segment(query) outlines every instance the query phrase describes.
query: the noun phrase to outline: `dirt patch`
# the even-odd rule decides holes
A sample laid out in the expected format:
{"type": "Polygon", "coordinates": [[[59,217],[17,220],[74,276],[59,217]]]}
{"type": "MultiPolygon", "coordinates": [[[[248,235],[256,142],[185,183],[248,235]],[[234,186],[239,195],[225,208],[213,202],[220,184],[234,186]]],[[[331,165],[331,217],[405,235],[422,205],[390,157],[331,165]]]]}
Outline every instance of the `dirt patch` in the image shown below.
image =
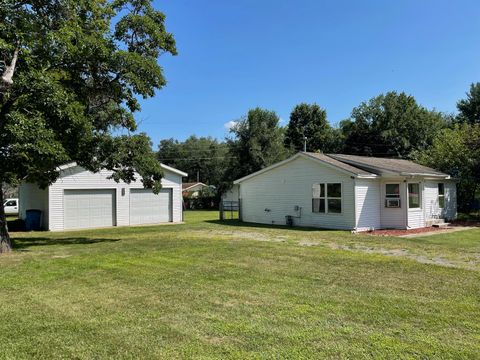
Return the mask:
{"type": "Polygon", "coordinates": [[[449,227],[443,228],[429,227],[425,227],[421,228],[412,229],[404,230],[400,229],[378,230],[363,232],[362,234],[374,235],[379,236],[401,236],[417,234],[432,233],[438,233],[447,231],[453,228],[449,227]]]}

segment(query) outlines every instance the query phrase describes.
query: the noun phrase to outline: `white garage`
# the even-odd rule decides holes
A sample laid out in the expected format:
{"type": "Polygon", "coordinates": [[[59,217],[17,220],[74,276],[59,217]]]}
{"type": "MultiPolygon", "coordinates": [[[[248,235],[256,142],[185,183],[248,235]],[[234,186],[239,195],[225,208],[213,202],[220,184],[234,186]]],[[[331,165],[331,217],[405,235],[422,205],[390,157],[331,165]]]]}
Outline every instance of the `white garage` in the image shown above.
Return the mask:
{"type": "Polygon", "coordinates": [[[20,186],[19,193],[19,214],[24,220],[28,209],[37,209],[42,211],[42,227],[47,230],[60,230],[83,229],[147,224],[178,223],[183,221],[182,192],[182,177],[187,176],[184,172],[162,164],[164,175],[162,182],[162,189],[159,194],[154,194],[151,189],[145,189],[139,178],[135,181],[129,184],[122,182],[118,183],[108,178],[112,172],[104,170],[97,173],[90,172],[73,163],[62,167],[59,179],[46,189],[41,189],[35,184],[25,183],[20,186]]]}

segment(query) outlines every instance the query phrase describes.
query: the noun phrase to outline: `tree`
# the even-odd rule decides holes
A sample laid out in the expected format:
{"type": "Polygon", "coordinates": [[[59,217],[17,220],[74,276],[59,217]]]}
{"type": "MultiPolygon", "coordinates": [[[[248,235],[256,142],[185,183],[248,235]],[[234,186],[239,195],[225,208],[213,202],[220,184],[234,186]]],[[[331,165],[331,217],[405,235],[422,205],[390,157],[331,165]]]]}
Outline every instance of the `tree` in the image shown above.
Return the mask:
{"type": "Polygon", "coordinates": [[[413,157],[420,163],[430,166],[450,174],[459,180],[458,187],[458,205],[461,210],[469,210],[475,198],[475,194],[480,187],[480,124],[458,124],[451,128],[444,129],[438,133],[429,149],[413,153],[413,157]]]}
{"type": "MultiPolygon", "coordinates": [[[[112,179],[132,182],[136,170],[142,178],[144,186],[160,191],[162,172],[146,134],[114,136],[122,128],[131,133],[137,129],[133,114],[140,109],[138,97],[148,98],[154,96],[155,90],[163,87],[166,82],[157,61],[162,53],[176,54],[175,41],[164,25],[165,15],[152,7],[150,0],[91,0],[87,1],[69,0],[3,0],[0,5],[0,75],[0,183],[14,185],[23,180],[46,187],[59,177],[59,165],[73,161],[93,172],[105,168],[113,171],[112,179]]],[[[0,207],[0,251],[8,251],[11,247],[3,207],[0,207]]]]}
{"type": "Polygon", "coordinates": [[[222,191],[230,186],[233,180],[254,172],[266,167],[286,158],[288,153],[284,146],[284,131],[279,125],[279,119],[275,112],[258,108],[249,111],[246,117],[238,121],[231,131],[235,138],[228,139],[230,163],[225,177],[225,181],[220,190],[222,191]]]}
{"type": "Polygon", "coordinates": [[[336,150],[339,139],[338,134],[330,125],[327,120],[327,116],[326,111],[316,104],[311,104],[301,103],[294,108],[290,115],[290,120],[285,133],[285,146],[296,151],[303,151],[304,147],[304,138],[306,138],[307,151],[314,151],[331,152],[336,150]]]}
{"type": "Polygon", "coordinates": [[[471,84],[469,92],[465,95],[468,97],[457,102],[457,109],[460,111],[457,117],[457,121],[463,123],[476,124],[480,124],[480,82],[471,84]]]}
{"type": "Polygon", "coordinates": [[[227,148],[226,143],[220,142],[211,137],[197,137],[194,134],[182,142],[172,139],[165,139],[160,141],[157,157],[161,162],[182,170],[188,173],[188,181],[197,181],[197,174],[198,180],[207,184],[217,186],[222,180],[226,166],[227,148]]]}
{"type": "Polygon", "coordinates": [[[441,113],[429,110],[419,105],[413,97],[403,93],[389,92],[384,95],[377,96],[353,109],[350,120],[341,121],[341,128],[345,138],[344,152],[354,154],[364,155],[406,157],[414,150],[423,150],[429,147],[438,131],[447,125],[447,117],[441,113]]]}

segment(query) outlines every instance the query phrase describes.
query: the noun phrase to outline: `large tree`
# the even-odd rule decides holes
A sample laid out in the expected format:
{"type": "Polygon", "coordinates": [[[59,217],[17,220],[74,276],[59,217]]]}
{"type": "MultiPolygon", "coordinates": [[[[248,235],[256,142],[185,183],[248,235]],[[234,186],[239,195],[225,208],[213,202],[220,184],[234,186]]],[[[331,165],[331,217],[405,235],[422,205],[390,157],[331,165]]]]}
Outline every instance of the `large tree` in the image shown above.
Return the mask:
{"type": "Polygon", "coordinates": [[[338,134],[330,125],[327,120],[327,116],[326,111],[316,104],[311,104],[301,103],[292,110],[285,134],[285,146],[296,151],[304,151],[304,141],[306,140],[307,151],[314,151],[331,152],[337,150],[337,145],[339,141],[338,134]]]}
{"type": "Polygon", "coordinates": [[[459,113],[457,117],[457,121],[464,123],[475,124],[480,124],[480,83],[472,83],[469,90],[466,95],[466,99],[458,100],[457,107],[459,113]]]}
{"type": "Polygon", "coordinates": [[[188,173],[188,181],[200,181],[210,185],[218,186],[222,179],[224,174],[227,158],[227,144],[219,141],[211,137],[197,137],[194,134],[182,142],[172,139],[165,139],[160,141],[159,148],[157,155],[161,162],[182,170],[188,173]]]}
{"type": "Polygon", "coordinates": [[[352,111],[351,119],[342,121],[341,125],[345,140],[344,152],[354,154],[380,156],[408,157],[412,151],[425,149],[429,147],[438,131],[446,126],[447,122],[446,117],[441,113],[429,110],[419,105],[413,97],[404,93],[388,92],[362,103],[352,111]]]}
{"type": "MultiPolygon", "coordinates": [[[[160,191],[162,172],[146,134],[115,136],[122,127],[131,134],[137,129],[133,114],[140,109],[138,97],[149,98],[166,83],[157,59],[164,52],[176,54],[175,41],[164,25],[164,14],[154,9],[150,0],[3,0],[0,5],[0,183],[16,184],[20,181],[34,182],[44,187],[56,180],[59,174],[59,165],[73,161],[94,172],[103,167],[113,171],[113,178],[117,180],[132,181],[136,170],[142,178],[144,186],[160,191]]],[[[3,209],[0,205],[0,252],[11,248],[3,209]]]]}
{"type": "Polygon", "coordinates": [[[259,108],[256,108],[249,111],[246,117],[237,121],[235,126],[231,130],[233,137],[227,140],[229,148],[228,153],[230,159],[228,168],[225,175],[225,181],[221,190],[228,187],[232,180],[236,179],[259,170],[281,160],[285,159],[288,153],[284,146],[284,129],[279,126],[279,118],[275,112],[259,108]]]}
{"type": "Polygon", "coordinates": [[[459,180],[458,187],[458,201],[459,209],[464,210],[469,210],[475,199],[475,195],[480,188],[480,124],[458,124],[450,128],[445,129],[439,132],[435,138],[431,147],[424,151],[414,152],[413,157],[419,162],[443,171],[450,174],[459,180]]]}

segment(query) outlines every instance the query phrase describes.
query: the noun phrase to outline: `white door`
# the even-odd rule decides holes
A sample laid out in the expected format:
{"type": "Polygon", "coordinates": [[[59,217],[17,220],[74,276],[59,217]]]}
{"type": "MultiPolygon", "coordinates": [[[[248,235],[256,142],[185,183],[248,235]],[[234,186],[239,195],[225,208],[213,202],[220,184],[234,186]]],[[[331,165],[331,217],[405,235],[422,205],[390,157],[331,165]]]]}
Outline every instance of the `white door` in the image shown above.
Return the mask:
{"type": "Polygon", "coordinates": [[[130,189],[130,225],[164,223],[172,221],[172,193],[171,189],[162,189],[159,194],[154,194],[152,190],[148,189],[130,189]]]}
{"type": "Polygon", "coordinates": [[[114,226],[116,222],[115,213],[115,190],[111,189],[91,189],[87,190],[64,190],[64,229],[71,229],[93,228],[114,226]]]}

